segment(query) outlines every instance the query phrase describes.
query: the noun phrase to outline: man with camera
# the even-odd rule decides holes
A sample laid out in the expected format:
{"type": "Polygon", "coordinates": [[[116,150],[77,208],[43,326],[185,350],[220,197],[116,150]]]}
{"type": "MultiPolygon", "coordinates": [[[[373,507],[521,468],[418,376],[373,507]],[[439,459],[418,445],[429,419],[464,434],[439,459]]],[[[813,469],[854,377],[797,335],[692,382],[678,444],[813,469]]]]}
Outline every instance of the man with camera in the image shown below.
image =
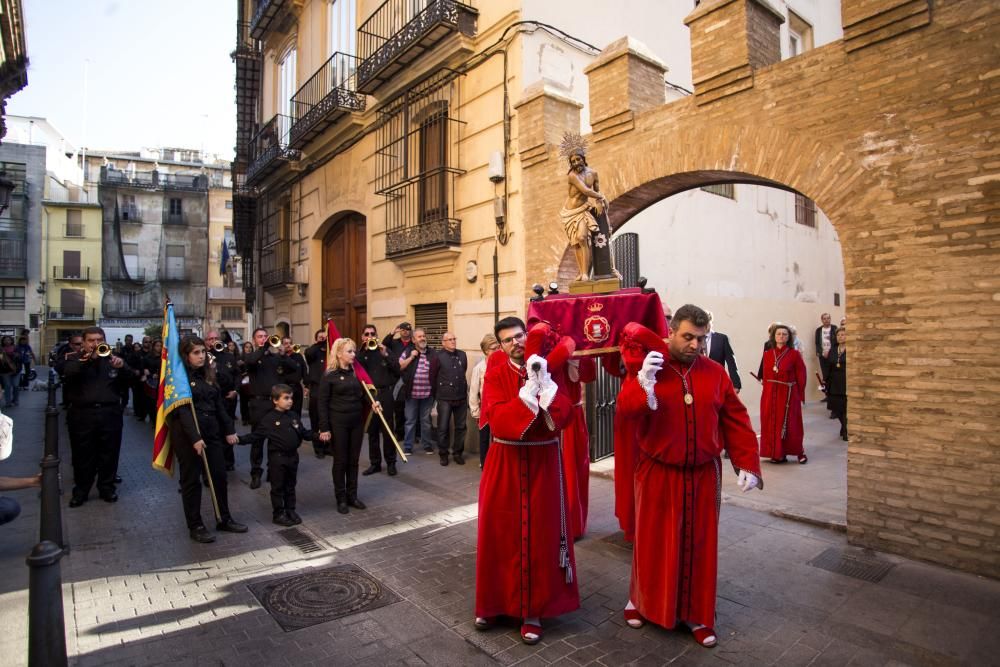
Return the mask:
{"type": "Polygon", "coordinates": [[[122,358],[112,355],[110,347],[106,344],[104,331],[99,327],[89,327],[83,330],[82,347],[77,351],[68,353],[57,365],[56,369],[64,379],[64,395],[69,405],[66,418],[71,448],[74,484],[69,507],[78,507],[87,501],[95,477],[100,498],[110,503],[118,501],[115,485],[122,434],[121,389],[134,379],[134,372],[122,358]]]}
{"type": "MultiPolygon", "coordinates": [[[[412,334],[412,326],[409,322],[403,321],[393,331],[384,338],[382,342],[392,356],[399,359],[408,354],[413,345],[412,334]]],[[[402,382],[398,382],[394,392],[393,412],[397,441],[404,438],[405,411],[406,397],[402,382]]]]}
{"type": "MultiPolygon", "coordinates": [[[[271,390],[274,385],[286,383],[285,378],[300,370],[288,356],[283,354],[280,336],[269,336],[265,328],[256,328],[253,334],[255,350],[246,356],[244,360],[249,379],[249,408],[251,425],[255,428],[263,416],[272,409],[271,390]]],[[[251,464],[251,476],[250,489],[256,489],[261,486],[263,455],[263,442],[254,442],[251,446],[250,458],[251,464]]]]}
{"type": "MultiPolygon", "coordinates": [[[[362,334],[362,341],[357,358],[373,381],[377,392],[375,399],[382,405],[387,406],[392,404],[393,388],[400,376],[400,370],[398,356],[391,354],[384,344],[379,343],[376,326],[372,324],[365,324],[362,334]]],[[[373,415],[368,428],[369,457],[370,465],[362,474],[367,476],[381,471],[382,457],[386,461],[388,475],[393,476],[397,474],[396,465],[397,453],[381,419],[373,415]]],[[[383,412],[387,423],[391,429],[394,423],[394,414],[383,412]]]]}

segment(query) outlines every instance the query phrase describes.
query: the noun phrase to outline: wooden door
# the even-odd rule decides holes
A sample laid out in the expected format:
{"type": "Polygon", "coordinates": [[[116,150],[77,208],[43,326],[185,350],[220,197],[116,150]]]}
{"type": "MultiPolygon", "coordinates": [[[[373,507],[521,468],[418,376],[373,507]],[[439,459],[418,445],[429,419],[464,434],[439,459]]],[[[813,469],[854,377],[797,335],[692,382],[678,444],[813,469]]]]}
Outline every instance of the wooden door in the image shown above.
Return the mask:
{"type": "Polygon", "coordinates": [[[367,300],[366,277],[367,260],[366,245],[366,222],[363,215],[352,214],[334,225],[324,240],[323,259],[322,307],[324,316],[331,315],[341,334],[359,341],[361,332],[367,318],[367,300]]]}

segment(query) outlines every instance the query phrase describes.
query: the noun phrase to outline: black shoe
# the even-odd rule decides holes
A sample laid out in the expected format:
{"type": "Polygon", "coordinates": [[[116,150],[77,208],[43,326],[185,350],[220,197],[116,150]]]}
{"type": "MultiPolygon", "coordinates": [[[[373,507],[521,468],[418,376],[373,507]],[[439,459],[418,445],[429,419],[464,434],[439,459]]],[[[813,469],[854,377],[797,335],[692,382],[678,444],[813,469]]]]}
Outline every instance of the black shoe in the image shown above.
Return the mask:
{"type": "Polygon", "coordinates": [[[117,484],[121,484],[123,480],[122,479],[120,476],[116,475],[114,478],[114,483],[117,484]]]}
{"type": "Polygon", "coordinates": [[[463,454],[461,453],[456,453],[453,458],[453,459],[456,464],[463,465],[465,464],[465,460],[463,454]]]}
{"type": "Polygon", "coordinates": [[[293,523],[293,525],[297,525],[302,523],[302,520],[295,510],[285,510],[288,517],[293,523]]]}
{"type": "Polygon", "coordinates": [[[287,512],[282,511],[274,514],[273,519],[273,523],[278,525],[285,526],[291,526],[295,525],[295,522],[287,512]]]}
{"type": "Polygon", "coordinates": [[[230,471],[234,471],[235,469],[235,464],[226,464],[226,466],[225,468],[227,472],[230,471]]]}
{"type": "Polygon", "coordinates": [[[842,434],[841,437],[843,441],[847,442],[849,439],[847,434],[842,434]]]}
{"type": "Polygon", "coordinates": [[[449,458],[447,454],[445,455],[440,456],[440,465],[443,466],[448,466],[449,464],[449,458]]]}
{"type": "Polygon", "coordinates": [[[255,472],[251,474],[250,489],[256,489],[260,488],[261,484],[261,472],[255,472]]]}
{"type": "Polygon", "coordinates": [[[189,530],[190,537],[193,541],[201,543],[211,543],[215,541],[215,537],[208,532],[205,526],[199,526],[189,530]]]}
{"type": "Polygon", "coordinates": [[[217,523],[217,530],[225,532],[240,533],[244,533],[248,532],[248,527],[235,521],[231,517],[221,522],[217,523]]]}
{"type": "Polygon", "coordinates": [[[359,510],[363,510],[366,509],[366,505],[363,502],[356,498],[348,499],[348,504],[349,506],[359,510]]]}
{"type": "Polygon", "coordinates": [[[106,502],[110,503],[114,503],[118,501],[118,497],[117,493],[113,492],[100,493],[100,498],[106,502]]]}
{"type": "Polygon", "coordinates": [[[396,476],[397,472],[396,463],[392,462],[387,464],[387,474],[390,476],[396,476]]]}
{"type": "Polygon", "coordinates": [[[371,465],[361,473],[362,475],[367,476],[380,472],[381,472],[381,465],[371,465]]]}
{"type": "Polygon", "coordinates": [[[81,506],[88,500],[84,497],[77,496],[73,495],[69,503],[69,508],[76,508],[81,506]]]}
{"type": "Polygon", "coordinates": [[[425,454],[432,455],[434,452],[433,448],[427,447],[425,447],[424,450],[425,454]]]}
{"type": "Polygon", "coordinates": [[[346,514],[349,512],[348,503],[343,501],[339,501],[337,505],[337,511],[342,514],[346,514]]]}

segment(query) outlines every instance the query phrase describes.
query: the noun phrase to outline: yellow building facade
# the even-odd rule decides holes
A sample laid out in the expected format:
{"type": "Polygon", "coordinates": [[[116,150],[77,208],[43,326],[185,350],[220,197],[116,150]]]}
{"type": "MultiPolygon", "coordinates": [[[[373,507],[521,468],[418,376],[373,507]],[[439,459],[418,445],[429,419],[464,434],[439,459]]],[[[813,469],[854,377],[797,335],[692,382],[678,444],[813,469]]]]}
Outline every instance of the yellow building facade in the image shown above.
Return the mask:
{"type": "Polygon", "coordinates": [[[242,285],[242,266],[237,257],[233,233],[233,205],[231,184],[227,182],[212,185],[209,191],[208,266],[207,280],[208,300],[205,321],[205,330],[227,330],[235,338],[245,338],[247,325],[244,304],[245,300],[242,285]]]}

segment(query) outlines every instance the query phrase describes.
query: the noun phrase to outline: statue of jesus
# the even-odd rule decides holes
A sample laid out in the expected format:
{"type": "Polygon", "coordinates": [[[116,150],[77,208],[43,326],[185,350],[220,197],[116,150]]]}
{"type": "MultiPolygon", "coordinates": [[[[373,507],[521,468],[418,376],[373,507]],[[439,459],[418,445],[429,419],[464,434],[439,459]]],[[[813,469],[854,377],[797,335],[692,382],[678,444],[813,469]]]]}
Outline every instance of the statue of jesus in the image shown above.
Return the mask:
{"type": "Polygon", "coordinates": [[[591,246],[597,245],[602,260],[599,273],[621,278],[614,266],[610,251],[610,230],[606,218],[608,203],[606,197],[601,193],[598,172],[586,163],[586,143],[579,134],[566,134],[561,145],[561,154],[569,160],[569,168],[567,175],[568,194],[560,214],[569,245],[573,248],[578,267],[578,274],[574,281],[587,281],[595,264],[591,246]]]}

